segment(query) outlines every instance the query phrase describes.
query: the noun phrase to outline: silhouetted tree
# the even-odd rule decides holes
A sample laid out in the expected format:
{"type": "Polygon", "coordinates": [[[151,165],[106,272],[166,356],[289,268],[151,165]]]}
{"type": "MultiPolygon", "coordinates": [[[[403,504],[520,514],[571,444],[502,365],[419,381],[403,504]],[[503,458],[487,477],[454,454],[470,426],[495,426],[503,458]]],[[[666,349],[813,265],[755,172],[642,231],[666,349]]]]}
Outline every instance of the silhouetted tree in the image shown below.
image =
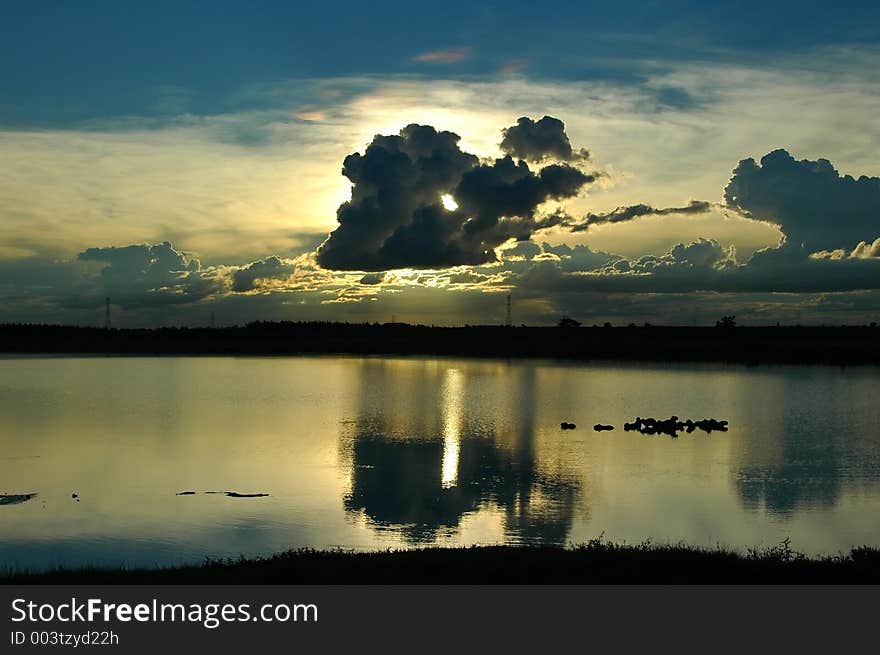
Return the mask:
{"type": "Polygon", "coordinates": [[[720,320],[716,321],[716,327],[727,328],[731,328],[736,326],[735,316],[731,315],[732,316],[723,316],[720,320]]]}
{"type": "Polygon", "coordinates": [[[578,321],[569,317],[563,317],[558,320],[557,327],[566,328],[578,327],[581,326],[581,322],[578,321]]]}

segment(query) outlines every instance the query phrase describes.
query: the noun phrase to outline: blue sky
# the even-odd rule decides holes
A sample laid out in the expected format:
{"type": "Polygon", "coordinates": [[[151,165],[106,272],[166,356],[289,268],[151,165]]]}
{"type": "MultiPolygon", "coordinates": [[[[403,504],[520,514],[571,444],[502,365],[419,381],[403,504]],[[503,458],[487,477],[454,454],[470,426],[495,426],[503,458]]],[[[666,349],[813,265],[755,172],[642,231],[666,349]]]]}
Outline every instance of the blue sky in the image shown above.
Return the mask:
{"type": "Polygon", "coordinates": [[[181,109],[198,114],[212,114],[269,102],[242,92],[292,79],[385,74],[411,74],[429,77],[492,75],[510,62],[527,61],[529,75],[540,78],[640,80],[647,59],[659,66],[671,60],[748,61],[842,43],[875,45],[880,34],[880,9],[876,3],[778,2],[705,3],[695,2],[534,3],[514,2],[377,3],[205,2],[31,2],[6,5],[0,33],[0,86],[3,90],[0,118],[3,124],[21,126],[64,125],[75,121],[122,115],[170,115],[181,109]],[[466,60],[446,65],[412,61],[418,54],[451,48],[471,48],[466,60]],[[166,102],[175,90],[179,103],[166,102]]]}

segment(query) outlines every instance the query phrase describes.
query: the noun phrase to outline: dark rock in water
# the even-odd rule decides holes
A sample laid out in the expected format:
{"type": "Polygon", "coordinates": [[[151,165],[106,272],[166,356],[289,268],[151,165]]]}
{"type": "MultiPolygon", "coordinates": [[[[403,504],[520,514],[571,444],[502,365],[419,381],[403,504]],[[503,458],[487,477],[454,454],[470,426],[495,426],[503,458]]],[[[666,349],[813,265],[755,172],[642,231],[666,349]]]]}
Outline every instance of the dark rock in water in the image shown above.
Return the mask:
{"type": "Polygon", "coordinates": [[[607,431],[614,430],[614,426],[610,425],[596,424],[593,428],[596,432],[603,431],[607,431]]]}
{"type": "Polygon", "coordinates": [[[560,429],[563,430],[571,430],[576,428],[576,426],[574,423],[562,422],[560,425],[560,429]]]}
{"type": "MultiPolygon", "coordinates": [[[[242,493],[231,491],[205,491],[204,494],[223,495],[235,498],[246,498],[265,497],[270,495],[267,493],[242,493]]],[[[198,492],[192,491],[183,491],[176,494],[177,496],[194,495],[198,492]]]]}
{"type": "Polygon", "coordinates": [[[0,494],[0,506],[5,505],[13,505],[23,503],[37,496],[37,493],[30,493],[26,494],[0,494]]]}
{"type": "Polygon", "coordinates": [[[707,433],[711,433],[714,430],[727,432],[728,421],[724,420],[720,421],[715,419],[704,419],[693,424],[697,427],[707,433]]]}
{"type": "Polygon", "coordinates": [[[641,417],[637,417],[634,422],[630,423],[624,423],[624,431],[641,431],[642,427],[642,421],[641,417]]]}
{"type": "Polygon", "coordinates": [[[714,419],[704,419],[696,421],[689,419],[682,421],[674,415],[667,419],[644,418],[639,417],[632,423],[625,423],[623,428],[627,431],[637,431],[643,434],[665,434],[676,438],[681,430],[691,434],[696,428],[708,433],[715,431],[727,431],[728,422],[714,419]]]}
{"type": "Polygon", "coordinates": [[[72,499],[76,499],[78,498],[78,494],[76,493],[72,493],[71,496],[72,499]]]}

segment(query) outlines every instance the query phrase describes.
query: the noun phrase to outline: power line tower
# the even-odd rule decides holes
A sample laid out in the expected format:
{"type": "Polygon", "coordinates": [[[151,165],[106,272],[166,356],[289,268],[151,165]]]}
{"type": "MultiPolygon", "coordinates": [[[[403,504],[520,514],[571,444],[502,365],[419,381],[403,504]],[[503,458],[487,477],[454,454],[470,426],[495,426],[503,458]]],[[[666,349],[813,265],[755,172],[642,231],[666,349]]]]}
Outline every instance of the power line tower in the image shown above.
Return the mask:
{"type": "Polygon", "coordinates": [[[506,321],[505,323],[506,327],[511,327],[512,323],[511,302],[511,295],[507,293],[506,300],[506,321]]]}
{"type": "Polygon", "coordinates": [[[109,297],[105,297],[105,329],[111,329],[111,312],[110,305],[111,301],[109,297]]]}

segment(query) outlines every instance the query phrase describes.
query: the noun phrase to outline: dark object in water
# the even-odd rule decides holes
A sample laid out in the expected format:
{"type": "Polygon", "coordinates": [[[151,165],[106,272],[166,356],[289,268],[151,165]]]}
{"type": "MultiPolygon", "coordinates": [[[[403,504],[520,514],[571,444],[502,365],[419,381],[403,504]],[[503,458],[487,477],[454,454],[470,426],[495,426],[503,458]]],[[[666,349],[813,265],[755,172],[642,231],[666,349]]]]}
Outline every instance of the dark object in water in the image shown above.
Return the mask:
{"type": "Polygon", "coordinates": [[[614,430],[614,426],[610,425],[596,424],[593,428],[596,432],[614,430]]]}
{"type": "Polygon", "coordinates": [[[13,505],[25,502],[37,496],[37,493],[28,493],[26,494],[0,494],[0,505],[13,505]]]}
{"type": "Polygon", "coordinates": [[[77,493],[72,493],[71,496],[71,498],[76,500],[76,502],[80,502],[79,499],[79,497],[77,493]]]}
{"type": "Polygon", "coordinates": [[[697,428],[709,434],[713,431],[721,431],[726,432],[728,428],[728,420],[705,419],[694,421],[690,419],[682,421],[674,415],[667,419],[644,418],[637,417],[633,423],[624,423],[624,431],[637,431],[643,434],[665,434],[676,438],[681,430],[691,434],[697,428]]]}
{"type": "MultiPolygon", "coordinates": [[[[242,493],[230,491],[205,491],[204,494],[223,495],[235,498],[242,498],[265,497],[270,495],[267,493],[242,493]]],[[[175,495],[181,496],[184,495],[194,495],[198,492],[192,491],[185,491],[179,492],[175,495]]]]}
{"type": "Polygon", "coordinates": [[[563,430],[572,430],[576,428],[576,426],[574,423],[562,422],[560,425],[560,429],[563,430]]]}

